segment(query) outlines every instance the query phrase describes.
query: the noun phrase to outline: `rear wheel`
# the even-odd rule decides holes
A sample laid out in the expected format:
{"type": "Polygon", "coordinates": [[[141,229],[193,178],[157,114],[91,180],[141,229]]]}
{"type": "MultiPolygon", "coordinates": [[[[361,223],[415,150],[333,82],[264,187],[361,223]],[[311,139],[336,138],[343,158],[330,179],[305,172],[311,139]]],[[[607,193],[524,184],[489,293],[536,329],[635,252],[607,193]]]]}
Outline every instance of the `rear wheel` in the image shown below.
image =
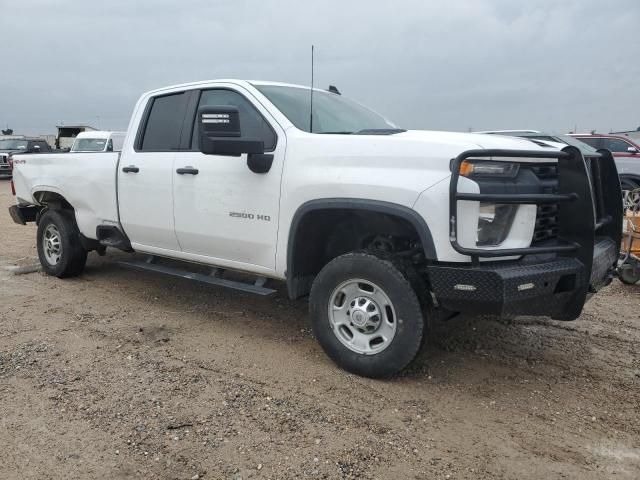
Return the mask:
{"type": "Polygon", "coordinates": [[[324,350],[339,366],[350,372],[373,378],[390,376],[405,368],[415,357],[420,349],[425,330],[425,323],[419,299],[403,267],[391,258],[382,258],[370,253],[349,253],[336,258],[324,267],[315,279],[310,296],[310,309],[313,331],[324,350]]]}
{"type": "Polygon", "coordinates": [[[79,232],[74,217],[70,212],[64,211],[48,210],[40,219],[37,234],[37,247],[39,259],[43,269],[47,274],[61,278],[76,276],[83,271],[87,257],[87,252],[80,243],[79,232]]]}

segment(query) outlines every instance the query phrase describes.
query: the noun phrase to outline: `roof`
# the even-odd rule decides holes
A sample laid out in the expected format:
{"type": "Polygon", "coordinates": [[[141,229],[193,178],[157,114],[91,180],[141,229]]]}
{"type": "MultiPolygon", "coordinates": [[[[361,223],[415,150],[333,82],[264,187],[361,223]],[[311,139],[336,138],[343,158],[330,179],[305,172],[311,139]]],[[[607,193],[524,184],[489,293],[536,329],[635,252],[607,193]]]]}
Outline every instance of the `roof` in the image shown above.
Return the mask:
{"type": "Polygon", "coordinates": [[[0,136],[0,140],[12,140],[33,141],[45,141],[47,140],[41,137],[21,136],[0,136]]]}
{"type": "Polygon", "coordinates": [[[593,132],[591,133],[574,133],[568,134],[569,136],[576,137],[593,137],[614,138],[622,138],[626,139],[633,138],[626,135],[615,134],[601,133],[593,132]]]}
{"type": "MultiPolygon", "coordinates": [[[[288,87],[309,89],[309,86],[279,82],[259,80],[226,79],[225,79],[213,79],[209,80],[206,80],[168,86],[146,92],[146,95],[152,95],[166,91],[176,89],[185,89],[194,88],[213,83],[230,83],[242,86],[255,86],[259,85],[282,86],[288,87]]],[[[314,87],[314,91],[323,92],[327,91],[321,88],[314,87]]]]}
{"type": "Polygon", "coordinates": [[[70,124],[68,125],[56,125],[57,130],[58,129],[65,128],[81,128],[90,129],[93,131],[97,131],[98,129],[94,127],[87,125],[80,124],[72,125],[74,124],[70,124]]]}
{"type": "Polygon", "coordinates": [[[79,139],[85,138],[102,139],[107,139],[114,135],[114,134],[119,135],[125,135],[126,132],[102,131],[104,130],[91,130],[93,131],[83,132],[80,133],[74,138],[79,139]]]}

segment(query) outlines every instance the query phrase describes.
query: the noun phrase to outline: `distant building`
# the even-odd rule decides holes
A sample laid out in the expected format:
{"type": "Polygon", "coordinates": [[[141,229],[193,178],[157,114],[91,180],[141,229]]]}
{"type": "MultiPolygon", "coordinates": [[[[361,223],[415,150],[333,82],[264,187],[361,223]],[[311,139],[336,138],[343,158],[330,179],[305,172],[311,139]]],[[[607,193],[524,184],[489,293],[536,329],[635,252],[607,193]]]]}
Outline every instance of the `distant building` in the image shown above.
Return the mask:
{"type": "Polygon", "coordinates": [[[95,128],[87,125],[60,125],[56,126],[57,130],[57,134],[55,142],[55,148],[60,149],[70,149],[73,143],[75,138],[79,133],[99,130],[95,128]]]}

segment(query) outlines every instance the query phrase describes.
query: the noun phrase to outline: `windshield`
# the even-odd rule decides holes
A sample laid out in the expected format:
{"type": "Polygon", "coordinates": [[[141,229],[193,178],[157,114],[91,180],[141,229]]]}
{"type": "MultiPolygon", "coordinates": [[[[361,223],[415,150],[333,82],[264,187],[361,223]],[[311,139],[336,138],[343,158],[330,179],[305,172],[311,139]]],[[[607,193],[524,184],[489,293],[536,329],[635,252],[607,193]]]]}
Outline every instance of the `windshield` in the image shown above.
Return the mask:
{"type": "MultiPolygon", "coordinates": [[[[313,89],[313,133],[336,133],[345,134],[358,133],[364,131],[389,131],[393,133],[397,132],[397,127],[378,114],[355,102],[333,93],[325,92],[313,89]]],[[[272,85],[256,85],[257,89],[264,95],[300,130],[310,132],[310,89],[306,88],[272,85]]]]}
{"type": "Polygon", "coordinates": [[[76,139],[71,149],[72,152],[77,151],[91,152],[92,151],[98,152],[104,150],[107,142],[107,140],[105,139],[80,138],[82,139],[76,139]]]}
{"type": "Polygon", "coordinates": [[[27,148],[28,143],[26,140],[14,139],[5,139],[0,141],[0,150],[23,150],[27,148]]]}

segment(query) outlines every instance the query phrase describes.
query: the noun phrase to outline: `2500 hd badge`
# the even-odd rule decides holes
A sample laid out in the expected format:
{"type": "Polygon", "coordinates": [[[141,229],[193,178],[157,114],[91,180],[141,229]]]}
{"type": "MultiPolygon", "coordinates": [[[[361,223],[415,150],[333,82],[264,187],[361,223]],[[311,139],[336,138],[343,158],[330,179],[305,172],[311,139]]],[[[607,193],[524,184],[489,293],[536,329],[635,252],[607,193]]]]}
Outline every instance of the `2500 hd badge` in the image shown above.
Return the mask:
{"type": "Polygon", "coordinates": [[[253,220],[253,219],[265,221],[271,221],[271,217],[268,215],[261,215],[263,214],[254,215],[253,213],[237,212],[229,212],[229,216],[238,218],[249,219],[253,220]]]}

